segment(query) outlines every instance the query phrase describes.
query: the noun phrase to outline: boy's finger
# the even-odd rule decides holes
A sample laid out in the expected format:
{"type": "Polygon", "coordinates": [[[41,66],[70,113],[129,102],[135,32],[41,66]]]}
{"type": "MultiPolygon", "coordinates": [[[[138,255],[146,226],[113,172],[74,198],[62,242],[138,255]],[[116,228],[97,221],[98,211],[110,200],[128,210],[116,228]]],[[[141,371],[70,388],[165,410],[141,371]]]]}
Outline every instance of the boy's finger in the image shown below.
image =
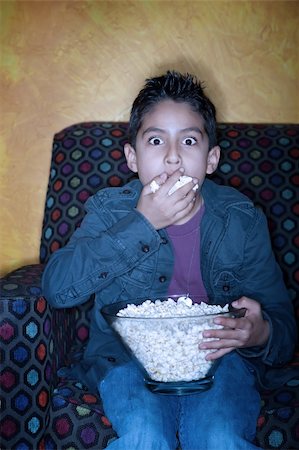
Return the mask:
{"type": "Polygon", "coordinates": [[[176,184],[176,183],[180,184],[179,180],[182,178],[185,178],[184,173],[184,169],[181,167],[170,175],[167,175],[167,177],[164,183],[164,191],[168,194],[171,195],[171,193],[169,194],[169,192],[173,189],[176,184]]]}
{"type": "Polygon", "coordinates": [[[167,179],[167,174],[165,173],[163,173],[157,177],[154,178],[149,184],[144,187],[147,191],[148,189],[148,193],[154,193],[165,183],[167,179]]]}

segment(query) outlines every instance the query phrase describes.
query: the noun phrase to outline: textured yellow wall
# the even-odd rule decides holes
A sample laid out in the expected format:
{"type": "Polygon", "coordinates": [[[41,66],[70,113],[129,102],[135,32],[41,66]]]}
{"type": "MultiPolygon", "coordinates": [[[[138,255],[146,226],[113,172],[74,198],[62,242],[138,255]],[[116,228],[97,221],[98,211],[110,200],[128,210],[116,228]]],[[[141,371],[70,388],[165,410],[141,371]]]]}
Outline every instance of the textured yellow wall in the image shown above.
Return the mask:
{"type": "Polygon", "coordinates": [[[256,1],[128,1],[1,1],[1,6],[1,145],[0,186],[1,193],[0,248],[1,273],[38,260],[38,249],[50,158],[52,135],[64,127],[78,121],[91,120],[127,120],[131,102],[145,78],[170,68],[197,73],[206,83],[208,93],[218,106],[218,119],[223,121],[258,122],[298,122],[298,2],[256,1]]]}

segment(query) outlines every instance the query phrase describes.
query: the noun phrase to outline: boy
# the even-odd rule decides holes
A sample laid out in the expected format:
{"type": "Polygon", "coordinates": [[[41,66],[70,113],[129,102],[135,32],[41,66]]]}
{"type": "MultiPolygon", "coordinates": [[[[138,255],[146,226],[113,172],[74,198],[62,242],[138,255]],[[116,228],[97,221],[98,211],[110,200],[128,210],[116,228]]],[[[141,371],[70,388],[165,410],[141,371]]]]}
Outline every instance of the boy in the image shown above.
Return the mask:
{"type": "Polygon", "coordinates": [[[292,357],[296,331],[292,308],[281,274],[272,254],[265,217],[247,198],[233,189],[216,185],[205,177],[217,168],[220,152],[216,136],[216,110],[195,77],[174,72],[168,72],[161,76],[148,80],[133,103],[130,119],[129,140],[124,149],[128,167],[140,177],[122,188],[109,188],[98,192],[86,203],[87,215],[67,245],[53,254],[44,272],[43,289],[48,300],[54,307],[71,307],[86,301],[95,293],[95,303],[91,321],[90,340],[80,367],[75,368],[75,374],[92,388],[98,387],[103,400],[104,409],[119,437],[108,446],[113,450],[175,450],[178,436],[182,450],[244,450],[258,448],[253,444],[260,405],[257,383],[271,387],[276,387],[275,370],[270,368],[284,363],[292,357]],[[212,388],[202,393],[184,396],[153,394],[145,387],[142,374],[129,357],[101,315],[100,310],[106,304],[139,297],[141,292],[143,297],[153,298],[172,294],[207,295],[210,303],[231,303],[236,308],[246,308],[245,317],[236,319],[226,318],[216,319],[225,328],[205,331],[204,336],[210,339],[201,344],[201,348],[212,350],[207,359],[220,359],[212,388]],[[193,179],[170,195],[170,190],[184,173],[193,179]]]}

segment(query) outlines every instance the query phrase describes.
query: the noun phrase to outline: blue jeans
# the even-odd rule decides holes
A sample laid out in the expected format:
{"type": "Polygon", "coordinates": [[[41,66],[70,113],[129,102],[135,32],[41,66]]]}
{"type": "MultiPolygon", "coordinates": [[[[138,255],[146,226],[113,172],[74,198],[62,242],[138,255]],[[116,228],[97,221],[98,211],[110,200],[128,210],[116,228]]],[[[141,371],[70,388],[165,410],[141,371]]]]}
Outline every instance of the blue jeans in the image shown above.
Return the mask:
{"type": "Polygon", "coordinates": [[[182,450],[251,450],[259,448],[252,443],[256,432],[256,424],[260,409],[260,396],[256,388],[255,375],[247,363],[235,352],[231,352],[223,357],[217,368],[212,389],[196,394],[181,396],[167,395],[152,393],[145,387],[142,372],[133,362],[112,369],[98,387],[102,398],[105,413],[110,420],[119,437],[108,445],[109,450],[176,450],[178,443],[177,436],[182,450]]]}

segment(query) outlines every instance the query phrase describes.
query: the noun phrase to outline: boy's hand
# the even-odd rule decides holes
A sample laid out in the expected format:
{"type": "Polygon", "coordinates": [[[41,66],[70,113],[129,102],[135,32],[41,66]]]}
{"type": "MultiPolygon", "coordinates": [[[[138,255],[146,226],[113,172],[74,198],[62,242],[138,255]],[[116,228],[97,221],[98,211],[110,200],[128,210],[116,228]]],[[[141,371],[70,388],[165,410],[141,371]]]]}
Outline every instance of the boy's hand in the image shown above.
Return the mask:
{"type": "Polygon", "coordinates": [[[222,325],[225,329],[207,330],[202,333],[205,338],[211,338],[216,340],[206,341],[202,342],[199,347],[201,349],[213,349],[214,351],[206,356],[206,360],[214,360],[238,348],[243,348],[255,346],[260,346],[265,345],[269,337],[270,329],[268,321],[263,318],[261,310],[261,305],[255,300],[243,296],[238,300],[233,302],[232,305],[235,308],[246,308],[245,316],[240,318],[216,318],[215,323],[222,325]]]}
{"type": "Polygon", "coordinates": [[[173,186],[183,173],[183,170],[178,170],[168,177],[166,173],[164,173],[154,179],[160,187],[154,194],[151,189],[150,183],[144,186],[139,199],[136,209],[146,217],[157,230],[176,223],[188,215],[194,206],[195,199],[197,194],[192,190],[197,181],[196,179],[181,187],[177,191],[170,195],[168,193],[173,186]]]}

